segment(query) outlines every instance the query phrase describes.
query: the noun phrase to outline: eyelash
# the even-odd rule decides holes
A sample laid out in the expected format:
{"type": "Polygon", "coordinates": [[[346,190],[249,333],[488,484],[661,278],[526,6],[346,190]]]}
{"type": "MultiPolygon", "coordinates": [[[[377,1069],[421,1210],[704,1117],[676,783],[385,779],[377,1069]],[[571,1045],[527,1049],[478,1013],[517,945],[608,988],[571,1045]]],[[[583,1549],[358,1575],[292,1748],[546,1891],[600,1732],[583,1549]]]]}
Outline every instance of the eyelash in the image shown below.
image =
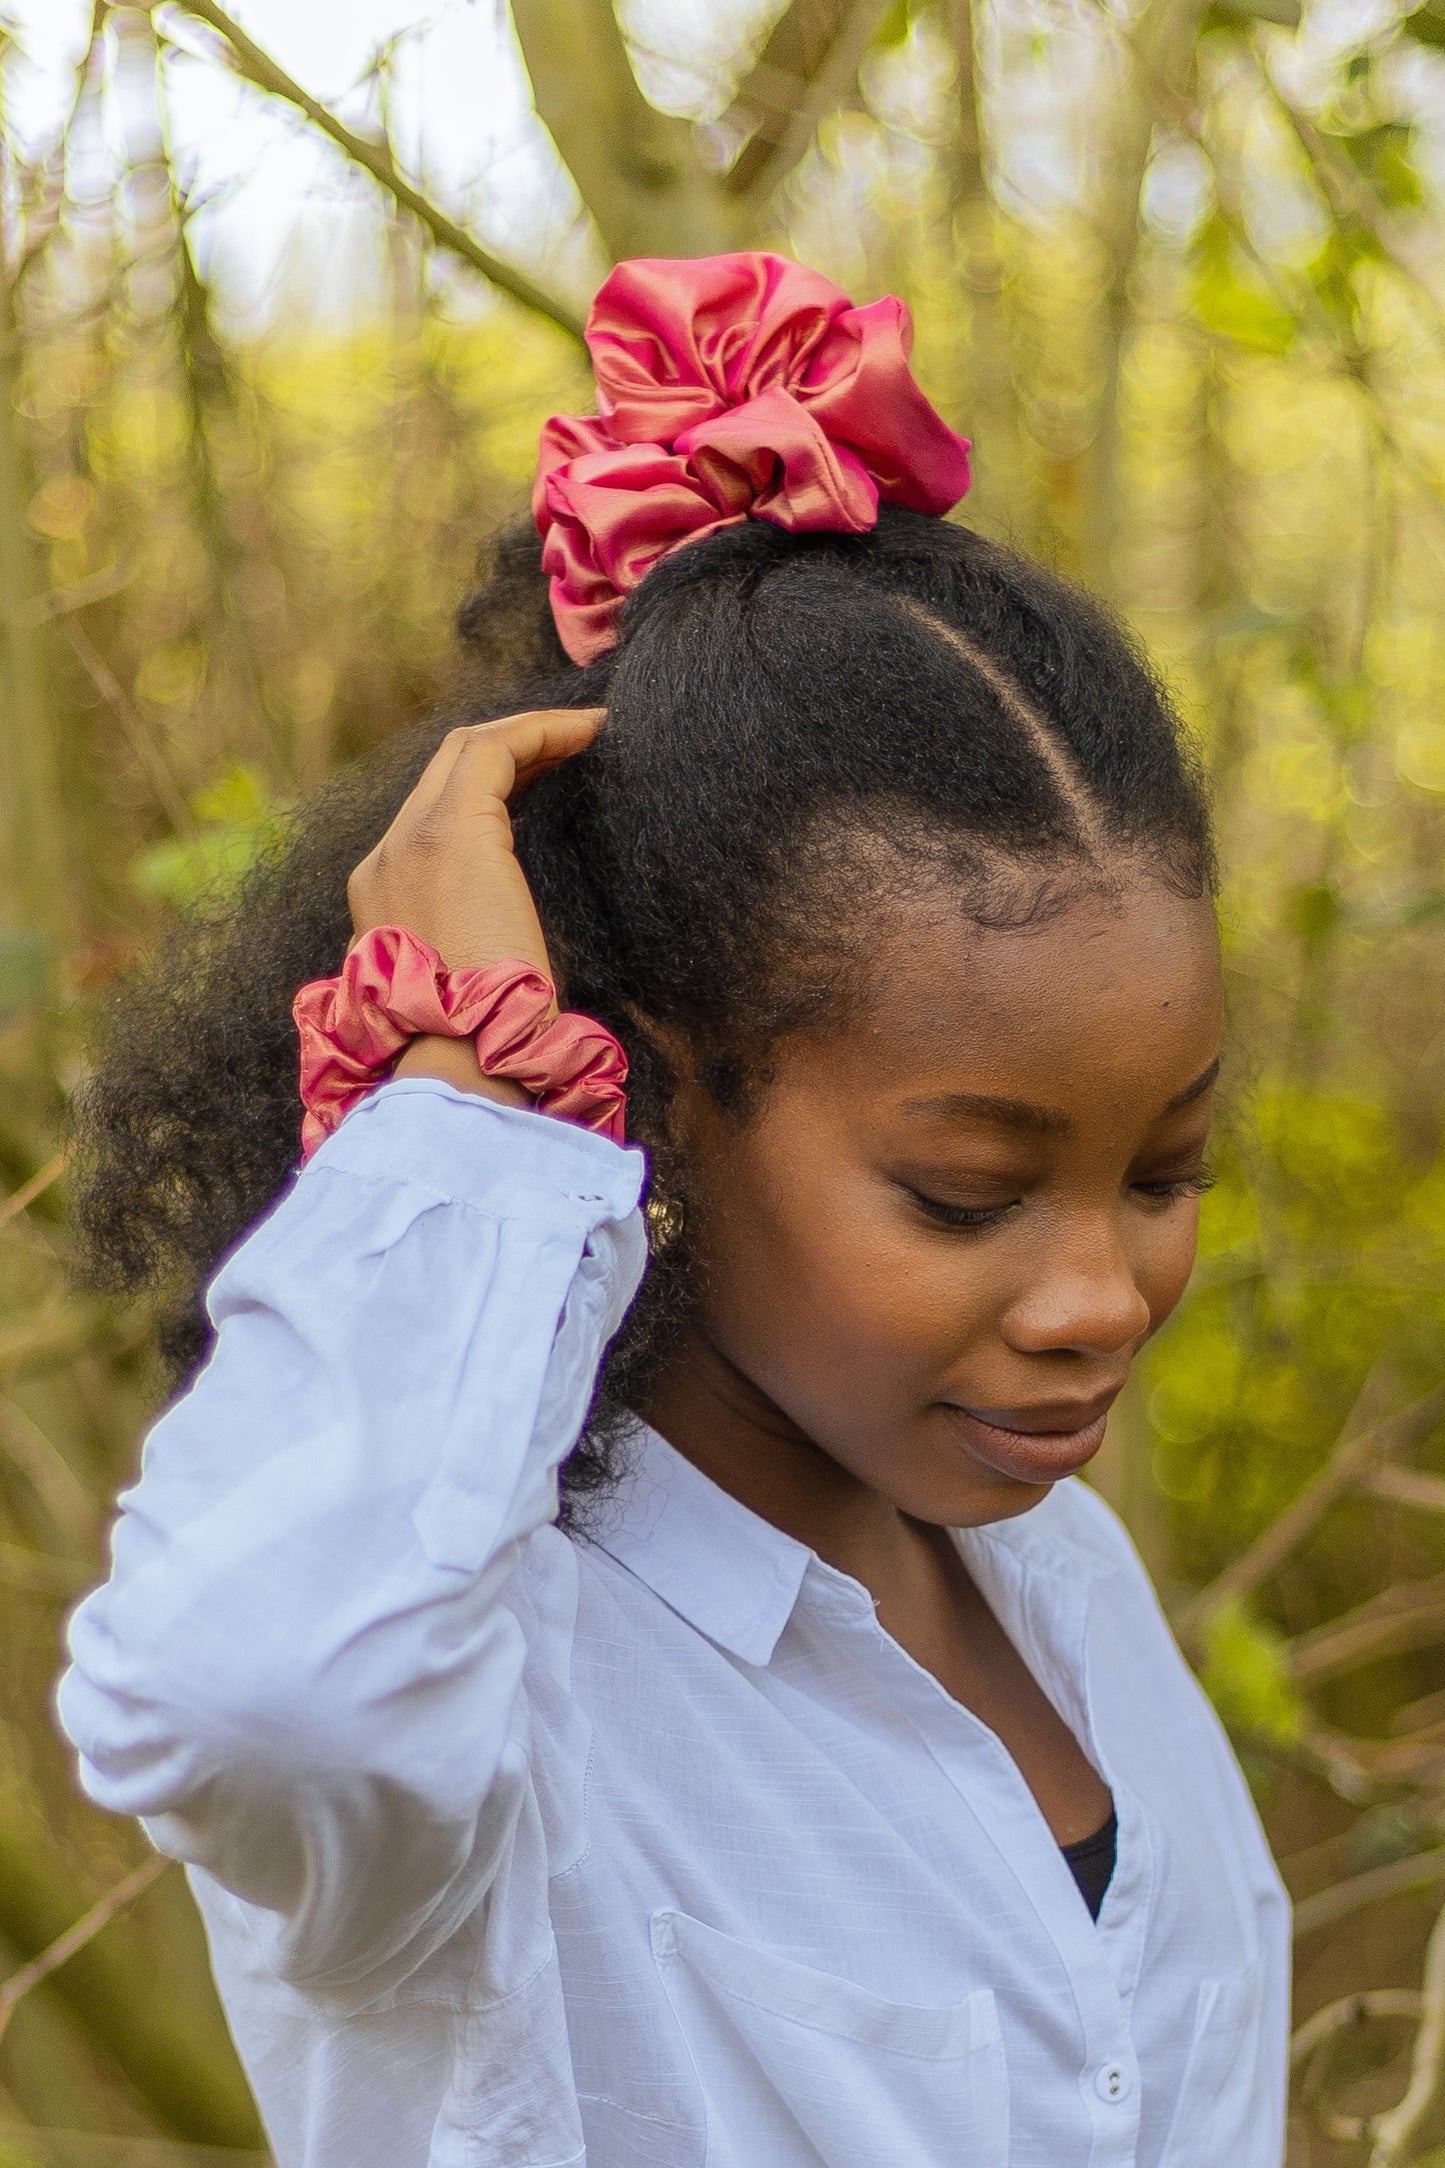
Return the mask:
{"type": "MultiPolygon", "coordinates": [[[[989,1208],[954,1206],[916,1191],[910,1191],[916,1205],[933,1222],[957,1231],[978,1232],[998,1224],[1017,1206],[1013,1203],[989,1208]]],[[[1190,1176],[1166,1182],[1135,1184],[1134,1188],[1152,1202],[1169,1203],[1205,1194],[1214,1184],[1214,1175],[1207,1166],[1190,1176]]]]}
{"type": "Polygon", "coordinates": [[[1215,1184],[1215,1175],[1207,1165],[1189,1177],[1159,1183],[1135,1185],[1138,1190],[1155,1201],[1172,1202],[1183,1198],[1204,1196],[1215,1184]]]}
{"type": "Polygon", "coordinates": [[[947,1228],[968,1232],[975,1232],[999,1223],[1007,1213],[1015,1209],[1013,1204],[989,1208],[978,1208],[950,1205],[919,1192],[910,1192],[920,1210],[932,1221],[947,1228]]]}

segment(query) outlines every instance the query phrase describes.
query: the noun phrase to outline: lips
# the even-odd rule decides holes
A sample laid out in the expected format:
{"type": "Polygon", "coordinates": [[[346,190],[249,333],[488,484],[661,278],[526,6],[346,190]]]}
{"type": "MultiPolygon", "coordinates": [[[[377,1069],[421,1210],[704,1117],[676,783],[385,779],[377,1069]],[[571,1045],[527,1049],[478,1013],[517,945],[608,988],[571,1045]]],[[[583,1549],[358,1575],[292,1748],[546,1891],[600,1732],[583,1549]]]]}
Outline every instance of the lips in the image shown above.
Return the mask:
{"type": "Polygon", "coordinates": [[[1073,1428],[1041,1428],[1039,1419],[1025,1411],[976,1411],[945,1402],[943,1408],[971,1454],[999,1475],[1030,1485],[1049,1485],[1079,1471],[1095,1456],[1104,1438],[1108,1409],[1073,1428]]]}

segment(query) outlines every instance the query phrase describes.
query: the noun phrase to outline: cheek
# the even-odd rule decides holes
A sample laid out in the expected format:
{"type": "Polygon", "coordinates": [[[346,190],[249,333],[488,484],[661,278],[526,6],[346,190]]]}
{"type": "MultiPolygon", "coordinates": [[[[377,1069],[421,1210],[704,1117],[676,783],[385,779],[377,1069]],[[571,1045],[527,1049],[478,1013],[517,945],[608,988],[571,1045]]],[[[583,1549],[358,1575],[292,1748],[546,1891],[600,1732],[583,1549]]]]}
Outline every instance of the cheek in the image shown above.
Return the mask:
{"type": "Polygon", "coordinates": [[[876,1400],[911,1378],[925,1382],[955,1362],[971,1337],[987,1329],[1000,1306],[985,1261],[907,1225],[894,1199],[873,1180],[836,1173],[806,1181],[792,1171],[770,1170],[760,1178],[751,1168],[735,1177],[710,1228],[705,1228],[708,1329],[731,1361],[771,1392],[786,1378],[827,1381],[833,1398],[876,1400]]]}
{"type": "Polygon", "coordinates": [[[1173,1312],[1185,1292],[1196,1258],[1200,1209],[1198,1198],[1179,1203],[1159,1218],[1140,1247],[1135,1266],[1135,1280],[1150,1309],[1151,1332],[1159,1329],[1173,1312]]]}

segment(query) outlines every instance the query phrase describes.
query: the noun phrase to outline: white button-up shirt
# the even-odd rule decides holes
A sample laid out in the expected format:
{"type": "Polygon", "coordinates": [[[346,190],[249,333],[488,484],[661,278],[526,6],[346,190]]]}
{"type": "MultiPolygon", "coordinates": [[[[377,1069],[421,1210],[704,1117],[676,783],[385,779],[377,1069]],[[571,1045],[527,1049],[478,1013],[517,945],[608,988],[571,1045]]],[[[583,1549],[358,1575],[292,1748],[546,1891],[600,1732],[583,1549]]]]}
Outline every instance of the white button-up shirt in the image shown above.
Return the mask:
{"type": "Polygon", "coordinates": [[[867,1591],[726,1495],[653,1433],[638,1430],[628,1480],[575,1538],[555,1529],[556,1466],[578,1434],[599,1361],[643,1270],[639,1157],[589,1133],[418,1080],[389,1085],[355,1111],[221,1272],[211,1296],[218,1346],[196,1385],[157,1425],[116,1529],[112,1578],[76,1614],[59,1705],[89,1792],[190,1864],[225,2003],[282,2168],[1172,2168],[1279,2168],[1288,1972],[1286,1903],[1228,1744],[1175,1648],[1129,1542],[1096,1495],[1067,1481],[1025,1516],[957,1537],[970,1573],[1114,1793],[1119,1860],[1097,1924],[1004,1746],[885,1633],[867,1591]]]}

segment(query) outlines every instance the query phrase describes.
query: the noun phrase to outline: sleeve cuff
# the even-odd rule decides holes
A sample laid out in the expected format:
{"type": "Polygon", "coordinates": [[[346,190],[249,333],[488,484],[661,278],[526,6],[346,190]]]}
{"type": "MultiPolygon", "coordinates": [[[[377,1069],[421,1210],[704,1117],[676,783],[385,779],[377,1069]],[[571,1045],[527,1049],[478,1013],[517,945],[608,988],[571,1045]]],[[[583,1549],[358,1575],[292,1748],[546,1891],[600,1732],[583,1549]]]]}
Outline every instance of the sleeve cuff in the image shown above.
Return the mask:
{"type": "Polygon", "coordinates": [[[491,1215],[515,1218],[531,1217],[543,1201],[583,1207],[588,1222],[624,1219],[637,1207],[646,1167],[643,1152],[549,1115],[505,1105],[427,1077],[389,1081],[357,1105],[300,1172],[300,1185],[328,1171],[426,1190],[440,1201],[464,1203],[491,1215]]]}

